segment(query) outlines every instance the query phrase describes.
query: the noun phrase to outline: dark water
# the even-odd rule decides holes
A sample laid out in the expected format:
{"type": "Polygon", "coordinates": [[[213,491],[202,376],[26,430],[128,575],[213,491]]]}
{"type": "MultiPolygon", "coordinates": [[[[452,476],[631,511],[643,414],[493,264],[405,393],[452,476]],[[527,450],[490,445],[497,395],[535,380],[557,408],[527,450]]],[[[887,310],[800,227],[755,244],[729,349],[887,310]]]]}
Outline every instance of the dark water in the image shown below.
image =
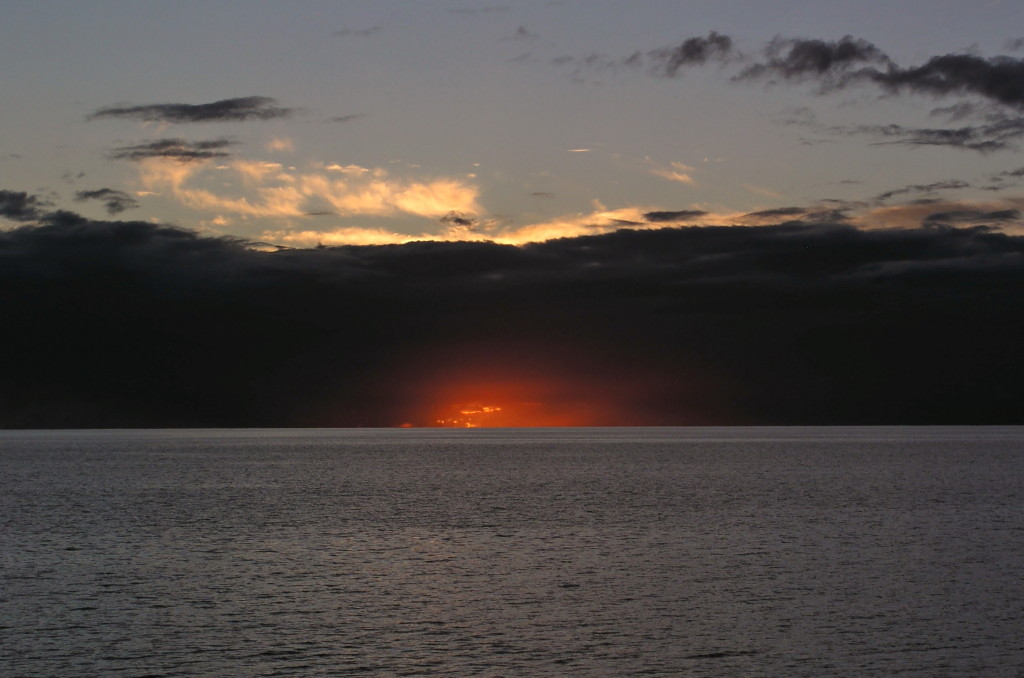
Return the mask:
{"type": "Polygon", "coordinates": [[[35,432],[0,432],[0,676],[484,675],[489,676],[1024,676],[1024,428],[887,429],[700,429],[35,432]]]}

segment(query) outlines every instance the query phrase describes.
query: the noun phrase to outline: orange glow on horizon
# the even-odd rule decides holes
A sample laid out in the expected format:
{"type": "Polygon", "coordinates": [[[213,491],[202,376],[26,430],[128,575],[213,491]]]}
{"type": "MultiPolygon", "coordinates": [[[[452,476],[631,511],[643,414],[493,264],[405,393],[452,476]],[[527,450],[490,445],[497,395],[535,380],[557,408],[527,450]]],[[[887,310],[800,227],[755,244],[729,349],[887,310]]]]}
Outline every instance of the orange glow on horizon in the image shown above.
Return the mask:
{"type": "Polygon", "coordinates": [[[626,360],[592,346],[566,345],[520,341],[458,342],[404,357],[379,382],[381,401],[395,403],[393,426],[401,422],[419,427],[470,428],[547,428],[684,425],[702,424],[709,420],[702,408],[704,401],[693,389],[700,385],[701,392],[714,396],[715,388],[689,369],[682,375],[679,370],[650,364],[643,356],[632,355],[626,360]]]}
{"type": "Polygon", "coordinates": [[[577,403],[546,404],[538,401],[502,400],[502,404],[485,405],[456,403],[434,407],[430,426],[450,428],[493,428],[599,426],[604,424],[592,407],[577,403]]]}
{"type": "Polygon", "coordinates": [[[423,385],[415,419],[425,426],[452,428],[580,427],[616,425],[621,414],[621,409],[605,401],[586,380],[573,379],[565,376],[523,374],[512,377],[492,369],[476,373],[438,376],[435,383],[423,385]]]}
{"type": "Polygon", "coordinates": [[[457,427],[464,428],[493,427],[493,423],[504,409],[499,406],[474,404],[472,405],[454,405],[450,408],[455,412],[452,416],[436,419],[432,424],[442,427],[457,427]]]}

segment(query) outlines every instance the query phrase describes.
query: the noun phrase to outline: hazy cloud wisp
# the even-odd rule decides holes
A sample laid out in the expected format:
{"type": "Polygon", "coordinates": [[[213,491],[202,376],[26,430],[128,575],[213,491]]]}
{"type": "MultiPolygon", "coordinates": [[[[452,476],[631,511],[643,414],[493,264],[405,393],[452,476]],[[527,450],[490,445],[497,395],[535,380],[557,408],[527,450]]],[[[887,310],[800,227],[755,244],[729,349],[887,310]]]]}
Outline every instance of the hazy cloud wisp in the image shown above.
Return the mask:
{"type": "Polygon", "coordinates": [[[196,123],[265,120],[290,117],[296,110],[278,106],[276,99],[259,96],[251,96],[239,98],[226,99],[204,104],[166,103],[102,108],[89,115],[88,119],[117,118],[128,119],[143,122],[182,123],[196,123]]]}

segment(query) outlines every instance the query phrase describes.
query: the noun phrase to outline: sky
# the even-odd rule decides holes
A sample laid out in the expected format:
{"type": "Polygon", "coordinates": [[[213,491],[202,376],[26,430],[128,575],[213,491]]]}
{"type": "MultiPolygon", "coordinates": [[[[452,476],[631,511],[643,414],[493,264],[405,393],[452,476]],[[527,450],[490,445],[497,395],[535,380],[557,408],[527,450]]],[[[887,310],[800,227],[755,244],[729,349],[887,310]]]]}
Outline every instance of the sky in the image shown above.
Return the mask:
{"type": "Polygon", "coordinates": [[[141,3],[99,0],[88,3],[11,2],[0,27],[4,113],[0,120],[0,307],[8,324],[1,340],[0,426],[183,425],[549,425],[820,423],[1019,423],[1024,216],[1024,4],[1011,0],[882,2],[703,0],[241,2],[141,3]]]}

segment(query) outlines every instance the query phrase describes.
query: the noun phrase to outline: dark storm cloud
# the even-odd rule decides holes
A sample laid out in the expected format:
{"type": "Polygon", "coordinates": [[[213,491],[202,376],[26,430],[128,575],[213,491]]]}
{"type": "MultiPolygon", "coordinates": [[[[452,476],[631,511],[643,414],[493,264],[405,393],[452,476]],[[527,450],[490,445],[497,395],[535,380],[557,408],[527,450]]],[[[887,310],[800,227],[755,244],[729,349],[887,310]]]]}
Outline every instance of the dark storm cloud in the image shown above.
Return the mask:
{"type": "Polygon", "coordinates": [[[288,117],[294,113],[295,109],[278,106],[275,99],[266,97],[252,96],[248,97],[228,99],[202,104],[168,103],[102,108],[89,115],[88,119],[113,118],[121,118],[147,122],[184,123],[195,123],[264,120],[288,117]]]}
{"type": "Polygon", "coordinates": [[[75,201],[98,200],[103,202],[105,208],[109,214],[116,215],[129,209],[133,209],[139,206],[137,201],[125,192],[109,188],[101,188],[103,189],[77,191],[75,195],[75,201]]]}
{"type": "Polygon", "coordinates": [[[15,221],[33,221],[39,219],[53,204],[29,193],[6,190],[0,190],[0,216],[15,221]]]}
{"type": "Polygon", "coordinates": [[[138,161],[150,158],[165,158],[183,162],[230,157],[230,153],[223,149],[238,143],[227,139],[192,141],[179,138],[167,138],[116,148],[108,154],[110,158],[138,161]]]}
{"type": "Polygon", "coordinates": [[[656,211],[648,212],[643,215],[646,220],[653,223],[675,222],[693,220],[707,215],[707,212],[702,210],[680,210],[678,211],[656,211]]]}
{"type": "MultiPolygon", "coordinates": [[[[488,369],[574,376],[609,398],[634,387],[613,423],[844,423],[1022,423],[1024,312],[1024,240],[981,228],[857,229],[834,224],[794,223],[749,227],[691,227],[576,237],[518,247],[475,242],[267,251],[236,239],[206,237],[189,230],[135,221],[94,221],[66,211],[45,212],[33,195],[0,192],[3,214],[24,224],[0,233],[0,426],[240,426],[385,425],[422,420],[415,396],[432,383],[423,375],[489,374],[488,369]]],[[[929,224],[987,224],[1020,218],[1016,212],[942,211],[929,224]]]]}

